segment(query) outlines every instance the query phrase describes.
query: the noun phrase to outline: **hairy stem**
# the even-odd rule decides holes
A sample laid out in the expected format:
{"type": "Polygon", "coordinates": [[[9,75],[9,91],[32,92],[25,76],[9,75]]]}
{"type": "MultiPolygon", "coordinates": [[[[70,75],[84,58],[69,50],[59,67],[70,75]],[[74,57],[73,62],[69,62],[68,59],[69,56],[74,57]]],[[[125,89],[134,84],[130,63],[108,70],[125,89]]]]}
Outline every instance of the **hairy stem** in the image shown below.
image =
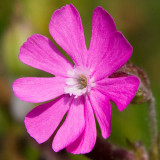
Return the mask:
{"type": "Polygon", "coordinates": [[[160,159],[160,155],[159,140],[158,133],[157,118],[156,109],[155,102],[155,98],[152,96],[154,95],[152,95],[148,102],[149,119],[149,121],[150,134],[151,142],[151,146],[149,154],[151,160],[158,160],[160,159]]]}
{"type": "Polygon", "coordinates": [[[156,143],[158,136],[157,120],[156,110],[155,101],[155,97],[154,99],[153,94],[148,102],[149,106],[148,104],[149,118],[149,125],[150,129],[151,143],[152,146],[156,143]]]}

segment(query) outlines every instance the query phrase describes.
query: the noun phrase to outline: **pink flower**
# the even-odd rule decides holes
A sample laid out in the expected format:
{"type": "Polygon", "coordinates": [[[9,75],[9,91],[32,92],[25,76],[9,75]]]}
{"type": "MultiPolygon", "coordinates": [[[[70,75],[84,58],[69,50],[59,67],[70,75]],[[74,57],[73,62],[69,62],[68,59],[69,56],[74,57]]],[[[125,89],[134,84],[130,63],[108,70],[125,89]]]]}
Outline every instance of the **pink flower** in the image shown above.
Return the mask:
{"type": "Polygon", "coordinates": [[[25,118],[25,125],[28,133],[39,143],[45,142],[55,131],[65,115],[67,114],[65,121],[58,130],[53,140],[52,147],[55,152],[57,152],[64,148],[69,152],[77,154],[90,152],[94,146],[96,141],[96,125],[94,115],[95,114],[100,127],[103,138],[109,137],[111,132],[111,107],[110,100],[114,102],[120,111],[126,108],[135,95],[140,82],[137,77],[133,76],[114,78],[109,78],[110,75],[116,71],[126,63],[132,54],[132,47],[122,34],[116,30],[115,24],[112,18],[103,8],[99,7],[96,8],[93,13],[92,26],[92,34],[89,49],[86,48],[84,34],[81,19],[79,14],[75,7],[72,5],[67,5],[55,11],[49,24],[49,31],[53,38],[68,54],[72,59],[75,65],[73,65],[58,51],[53,43],[47,38],[41,35],[32,35],[22,46],[20,50],[19,59],[24,63],[30,66],[55,75],[55,77],[44,78],[30,77],[17,79],[13,84],[13,89],[16,96],[22,100],[27,102],[38,103],[54,99],[53,101],[40,105],[27,114],[25,118]]]}

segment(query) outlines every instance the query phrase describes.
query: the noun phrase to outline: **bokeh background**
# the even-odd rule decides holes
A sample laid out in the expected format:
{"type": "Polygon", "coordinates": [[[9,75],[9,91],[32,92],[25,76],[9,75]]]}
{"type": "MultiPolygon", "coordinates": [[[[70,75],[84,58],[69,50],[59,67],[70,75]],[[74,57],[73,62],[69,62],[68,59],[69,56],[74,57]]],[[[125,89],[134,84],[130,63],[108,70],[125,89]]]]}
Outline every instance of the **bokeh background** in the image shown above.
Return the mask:
{"type": "MultiPolygon", "coordinates": [[[[26,132],[23,121],[26,114],[28,112],[37,105],[23,102],[14,96],[12,89],[12,84],[15,79],[27,76],[48,76],[50,75],[32,68],[25,65],[18,60],[18,55],[20,47],[27,38],[33,34],[41,34],[47,36],[52,40],[48,30],[48,26],[52,13],[57,9],[68,3],[73,3],[80,13],[83,23],[87,46],[89,46],[91,31],[91,25],[93,9],[100,5],[111,14],[115,21],[118,30],[122,32],[132,45],[134,50],[131,61],[146,71],[150,80],[151,88],[156,99],[157,115],[160,120],[160,70],[160,1],[156,0],[104,0],[100,1],[96,0],[81,0],[77,1],[73,0],[0,0],[0,160],[47,160],[54,159],[56,160],[67,159],[63,157],[66,153],[63,151],[56,155],[51,149],[51,141],[41,145],[38,145],[26,132]]],[[[127,147],[126,138],[133,142],[139,140],[149,148],[150,144],[150,140],[148,124],[149,123],[148,114],[147,103],[139,105],[130,105],[124,112],[119,112],[113,104],[112,127],[111,137],[106,140],[120,146],[127,147]]],[[[84,155],[74,155],[68,154],[68,159],[79,159],[83,160],[87,159],[84,155]]],[[[100,136],[100,131],[97,132],[100,136]]]]}

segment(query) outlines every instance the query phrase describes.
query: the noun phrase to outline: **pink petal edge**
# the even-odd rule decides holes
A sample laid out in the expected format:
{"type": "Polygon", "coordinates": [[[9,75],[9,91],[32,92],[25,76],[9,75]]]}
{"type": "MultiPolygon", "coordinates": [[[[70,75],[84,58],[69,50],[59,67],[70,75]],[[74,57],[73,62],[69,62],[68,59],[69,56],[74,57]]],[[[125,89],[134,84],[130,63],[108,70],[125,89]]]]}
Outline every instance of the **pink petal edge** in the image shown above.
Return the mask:
{"type": "Polygon", "coordinates": [[[80,136],[83,131],[85,126],[84,111],[84,101],[83,96],[76,98],[75,100],[74,98],[71,104],[70,103],[70,108],[67,115],[66,119],[56,134],[53,140],[52,147],[55,152],[57,152],[61,150],[69,145],[73,142],[80,136]]]}
{"type": "Polygon", "coordinates": [[[111,124],[112,110],[111,106],[110,101],[107,96],[103,95],[103,94],[96,90],[91,90],[90,95],[89,95],[92,106],[93,109],[96,117],[98,121],[101,131],[102,137],[105,139],[109,137],[111,132],[111,124]]]}
{"type": "Polygon", "coordinates": [[[68,146],[67,147],[67,151],[74,154],[84,154],[90,152],[93,148],[95,144],[97,135],[95,119],[94,117],[93,110],[89,101],[87,97],[86,96],[85,108],[85,112],[84,110],[85,116],[85,128],[83,132],[73,143],[68,146]]]}
{"type": "Polygon", "coordinates": [[[44,78],[32,77],[23,77],[25,78],[20,78],[14,81],[13,85],[12,87],[15,95],[20,99],[24,101],[34,103],[38,103],[50,100],[55,98],[63,94],[64,94],[65,80],[65,78],[61,77],[44,78]]]}
{"type": "Polygon", "coordinates": [[[67,53],[72,59],[74,61],[75,65],[84,65],[87,56],[86,53],[87,51],[85,41],[84,33],[82,24],[80,16],[76,8],[71,4],[69,5],[63,6],[62,8],[55,11],[52,16],[49,25],[49,31],[53,38],[67,53]]]}
{"type": "Polygon", "coordinates": [[[96,68],[95,68],[93,73],[92,76],[94,76],[94,80],[97,81],[109,76],[110,75],[116,71],[120,68],[128,61],[131,56],[133,49],[132,47],[124,36],[119,32],[117,31],[111,34],[110,39],[108,47],[106,50],[107,51],[104,58],[103,59],[96,68]]]}
{"type": "Polygon", "coordinates": [[[41,35],[35,34],[28,38],[26,42],[21,46],[19,56],[20,61],[32,67],[39,69],[57,76],[66,76],[66,74],[67,70],[72,69],[72,64],[62,55],[51,41],[46,37],[41,35]]]}
{"type": "Polygon", "coordinates": [[[106,53],[107,51],[108,46],[110,39],[110,34],[117,30],[113,19],[110,14],[105,11],[102,7],[96,7],[93,13],[92,20],[92,32],[90,45],[89,49],[88,60],[88,67],[94,68],[97,64],[99,64],[102,59],[106,53]]]}
{"type": "Polygon", "coordinates": [[[140,83],[140,81],[137,77],[133,76],[128,76],[128,77],[110,78],[106,78],[102,80],[97,82],[96,89],[98,90],[105,95],[116,104],[119,110],[120,111],[124,110],[129,104],[134,97],[136,93],[140,83]]]}
{"type": "Polygon", "coordinates": [[[30,136],[34,138],[38,143],[42,143],[48,140],[49,138],[54,132],[58,126],[62,119],[65,114],[69,108],[69,105],[67,105],[68,99],[65,98],[65,96],[61,96],[61,97],[55,100],[45,104],[40,105],[35,108],[30,112],[27,114],[24,121],[26,129],[30,136]]]}

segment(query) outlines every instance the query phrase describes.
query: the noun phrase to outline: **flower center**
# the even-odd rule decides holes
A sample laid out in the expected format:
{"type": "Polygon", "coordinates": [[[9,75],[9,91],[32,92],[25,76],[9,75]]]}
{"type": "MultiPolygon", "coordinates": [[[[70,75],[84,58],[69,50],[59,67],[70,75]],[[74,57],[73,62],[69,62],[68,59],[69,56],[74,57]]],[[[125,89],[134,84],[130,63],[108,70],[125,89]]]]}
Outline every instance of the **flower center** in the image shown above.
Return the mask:
{"type": "Polygon", "coordinates": [[[84,94],[86,94],[92,89],[90,88],[94,86],[93,79],[91,78],[90,71],[86,68],[79,67],[75,68],[73,70],[69,70],[67,73],[66,83],[65,92],[67,94],[74,95],[76,99],[79,95],[80,96],[84,94]]]}
{"type": "Polygon", "coordinates": [[[81,89],[88,87],[87,86],[87,79],[84,75],[80,75],[78,80],[79,86],[80,84],[79,89],[81,89]]]}

